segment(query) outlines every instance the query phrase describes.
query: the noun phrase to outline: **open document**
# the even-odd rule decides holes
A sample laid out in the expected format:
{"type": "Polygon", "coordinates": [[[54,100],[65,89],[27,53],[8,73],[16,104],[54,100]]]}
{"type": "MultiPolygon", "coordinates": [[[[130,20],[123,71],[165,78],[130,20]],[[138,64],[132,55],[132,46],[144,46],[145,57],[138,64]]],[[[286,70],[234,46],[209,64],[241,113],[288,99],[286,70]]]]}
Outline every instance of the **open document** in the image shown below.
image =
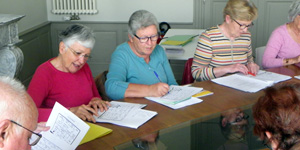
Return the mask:
{"type": "Polygon", "coordinates": [[[157,112],[141,109],[142,108],[146,106],[147,105],[142,104],[138,104],[132,103],[122,102],[112,101],[110,106],[107,111],[99,112],[101,111],[98,112],[99,116],[94,116],[97,122],[111,123],[114,124],[118,125],[137,129],[140,126],[149,120],[156,115],[157,115],[157,112]]]}
{"type": "Polygon", "coordinates": [[[165,95],[161,97],[144,97],[147,99],[161,104],[169,107],[173,109],[176,109],[202,102],[202,100],[197,98],[191,97],[194,95],[202,91],[203,89],[203,88],[184,86],[179,86],[171,85],[168,93],[165,95]]]}
{"type": "Polygon", "coordinates": [[[260,70],[259,71],[256,76],[249,75],[245,75],[241,74],[240,73],[226,76],[214,79],[212,81],[218,84],[233,88],[239,90],[246,92],[250,92],[253,93],[279,82],[284,81],[291,79],[291,77],[289,76],[284,75],[266,71],[260,70]]]}
{"type": "Polygon", "coordinates": [[[42,137],[38,144],[32,147],[33,150],[72,150],[76,148],[79,144],[89,129],[89,126],[83,121],[74,114],[57,102],[56,102],[48,120],[46,124],[46,125],[51,127],[50,128],[47,132],[41,132],[42,136],[42,137]]]}

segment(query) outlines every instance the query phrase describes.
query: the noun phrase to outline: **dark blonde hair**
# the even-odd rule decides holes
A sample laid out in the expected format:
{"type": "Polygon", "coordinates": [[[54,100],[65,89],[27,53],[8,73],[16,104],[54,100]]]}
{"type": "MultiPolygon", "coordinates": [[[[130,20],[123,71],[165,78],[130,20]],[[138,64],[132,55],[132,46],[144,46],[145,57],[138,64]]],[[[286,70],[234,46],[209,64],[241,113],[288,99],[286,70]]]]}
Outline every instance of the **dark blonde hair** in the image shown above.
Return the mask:
{"type": "Polygon", "coordinates": [[[255,122],[254,130],[254,134],[258,135],[261,139],[266,141],[270,144],[270,141],[274,141],[278,142],[278,148],[276,149],[283,150],[288,150],[295,147],[299,142],[300,138],[300,83],[292,83],[290,82],[267,88],[265,91],[265,95],[259,98],[257,102],[253,107],[253,115],[255,122]],[[265,133],[268,131],[272,135],[269,140],[265,133]]]}
{"type": "Polygon", "coordinates": [[[236,19],[244,21],[252,21],[256,19],[258,15],[258,12],[256,7],[253,2],[250,2],[250,0],[229,0],[226,5],[223,11],[223,16],[225,20],[226,15],[229,15],[232,19],[236,19]]]}

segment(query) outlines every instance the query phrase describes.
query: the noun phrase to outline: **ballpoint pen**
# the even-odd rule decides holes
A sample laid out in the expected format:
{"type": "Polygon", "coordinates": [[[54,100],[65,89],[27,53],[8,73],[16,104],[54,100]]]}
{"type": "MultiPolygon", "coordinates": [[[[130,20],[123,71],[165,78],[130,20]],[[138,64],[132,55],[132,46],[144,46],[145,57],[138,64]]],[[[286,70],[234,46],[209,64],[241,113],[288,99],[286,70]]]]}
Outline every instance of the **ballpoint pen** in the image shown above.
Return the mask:
{"type": "MultiPolygon", "coordinates": [[[[159,77],[157,73],[154,71],[154,73],[157,78],[160,82],[162,82],[159,77]]],[[[169,90],[168,93],[169,95],[169,90]]]]}
{"type": "Polygon", "coordinates": [[[160,83],[161,82],[162,82],[159,77],[157,73],[154,71],[155,76],[156,76],[160,83]]]}

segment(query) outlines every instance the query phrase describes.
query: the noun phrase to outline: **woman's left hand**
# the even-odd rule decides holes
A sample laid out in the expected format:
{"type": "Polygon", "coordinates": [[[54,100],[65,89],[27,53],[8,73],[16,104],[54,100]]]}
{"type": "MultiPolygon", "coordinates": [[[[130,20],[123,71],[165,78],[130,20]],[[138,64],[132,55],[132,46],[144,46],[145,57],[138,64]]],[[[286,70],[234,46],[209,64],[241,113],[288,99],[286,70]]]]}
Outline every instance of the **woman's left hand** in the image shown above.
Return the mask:
{"type": "Polygon", "coordinates": [[[102,112],[105,110],[105,111],[109,108],[107,107],[112,105],[107,101],[104,101],[101,99],[97,97],[93,97],[95,98],[92,98],[88,105],[89,106],[92,108],[98,113],[99,108],[101,113],[102,112]]]}
{"type": "Polygon", "coordinates": [[[256,63],[252,62],[247,64],[248,71],[255,75],[258,73],[259,69],[259,67],[256,63]]]}

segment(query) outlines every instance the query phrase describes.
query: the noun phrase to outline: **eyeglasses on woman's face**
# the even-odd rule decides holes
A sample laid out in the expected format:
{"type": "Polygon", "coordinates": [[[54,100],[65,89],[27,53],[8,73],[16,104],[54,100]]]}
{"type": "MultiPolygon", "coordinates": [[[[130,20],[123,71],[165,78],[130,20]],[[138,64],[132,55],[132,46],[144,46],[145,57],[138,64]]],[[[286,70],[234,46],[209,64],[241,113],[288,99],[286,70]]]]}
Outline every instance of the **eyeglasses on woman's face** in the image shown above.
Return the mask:
{"type": "Polygon", "coordinates": [[[93,58],[91,56],[86,54],[81,54],[83,53],[79,52],[68,46],[68,47],[71,51],[76,57],[83,57],[85,61],[86,60],[93,58]]]}
{"type": "Polygon", "coordinates": [[[152,41],[157,41],[159,36],[158,34],[152,36],[146,37],[138,37],[135,33],[134,36],[138,39],[140,39],[138,40],[142,43],[146,43],[149,39],[152,41]]]}
{"type": "Polygon", "coordinates": [[[254,23],[252,21],[251,23],[247,25],[239,23],[239,22],[234,19],[231,20],[233,20],[239,25],[241,30],[244,30],[245,28],[249,28],[248,29],[252,27],[253,25],[254,27],[254,23]]]}
{"type": "Polygon", "coordinates": [[[12,120],[10,120],[11,122],[19,126],[28,131],[32,133],[32,134],[29,140],[29,145],[32,146],[36,145],[42,137],[42,135],[38,133],[36,133],[33,131],[27,128],[16,122],[12,120]]]}

